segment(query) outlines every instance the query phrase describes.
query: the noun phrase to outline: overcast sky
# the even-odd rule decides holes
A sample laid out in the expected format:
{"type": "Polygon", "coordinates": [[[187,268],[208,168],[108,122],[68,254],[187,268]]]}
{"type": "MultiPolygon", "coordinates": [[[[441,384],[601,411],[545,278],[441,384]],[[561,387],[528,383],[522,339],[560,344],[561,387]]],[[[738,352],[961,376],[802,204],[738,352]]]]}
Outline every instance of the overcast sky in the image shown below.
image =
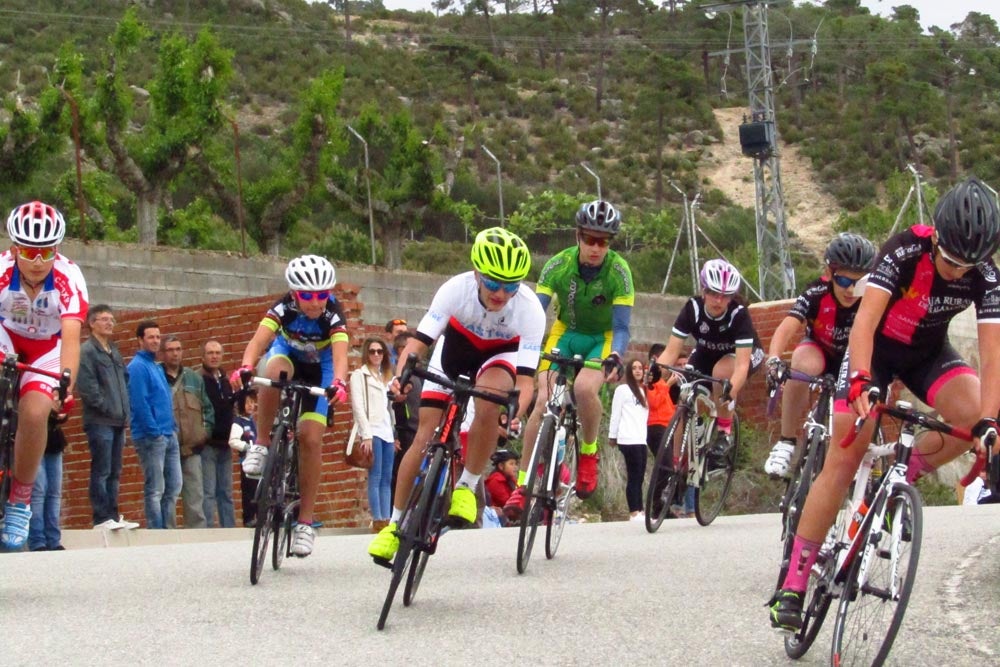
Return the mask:
{"type": "MultiPolygon", "coordinates": [[[[896,0],[862,0],[861,4],[875,13],[886,16],[892,16],[892,7],[907,4],[917,8],[920,13],[922,25],[926,28],[932,25],[947,29],[951,24],[961,22],[971,10],[991,14],[1000,24],[1000,0],[910,0],[906,1],[896,0]]],[[[387,9],[431,10],[431,0],[382,0],[387,9]]]]}

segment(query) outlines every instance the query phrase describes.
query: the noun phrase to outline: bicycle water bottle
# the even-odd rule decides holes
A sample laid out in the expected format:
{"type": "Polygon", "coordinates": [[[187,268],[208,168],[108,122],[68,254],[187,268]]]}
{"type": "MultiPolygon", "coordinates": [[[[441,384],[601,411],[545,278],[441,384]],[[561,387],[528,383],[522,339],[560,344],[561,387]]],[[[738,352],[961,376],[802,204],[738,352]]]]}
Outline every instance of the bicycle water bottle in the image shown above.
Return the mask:
{"type": "Polygon", "coordinates": [[[557,464],[561,464],[563,462],[564,458],[566,443],[566,437],[567,433],[565,427],[560,425],[556,433],[555,437],[557,449],[557,464]]]}
{"type": "Polygon", "coordinates": [[[864,519],[866,514],[869,509],[867,502],[863,500],[859,508],[854,513],[848,529],[848,538],[853,539],[858,531],[860,525],[864,519]]]}

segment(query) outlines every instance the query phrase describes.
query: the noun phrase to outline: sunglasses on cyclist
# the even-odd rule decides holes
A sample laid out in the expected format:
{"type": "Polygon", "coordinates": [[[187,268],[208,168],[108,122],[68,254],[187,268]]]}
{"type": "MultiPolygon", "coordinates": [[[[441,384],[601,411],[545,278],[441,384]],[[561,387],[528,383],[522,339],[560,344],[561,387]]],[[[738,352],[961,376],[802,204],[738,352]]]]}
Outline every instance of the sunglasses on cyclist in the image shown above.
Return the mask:
{"type": "Polygon", "coordinates": [[[505,293],[510,294],[516,293],[520,286],[520,282],[503,282],[491,279],[485,276],[481,275],[480,278],[482,285],[490,292],[496,292],[502,289],[505,293]]]}
{"type": "Polygon", "coordinates": [[[45,262],[54,260],[57,253],[56,247],[47,247],[43,248],[33,247],[16,246],[17,253],[20,258],[26,261],[33,262],[45,262]]]}
{"type": "Polygon", "coordinates": [[[835,284],[842,288],[847,289],[853,286],[857,283],[860,278],[851,278],[843,275],[835,274],[832,278],[835,284]]]}
{"type": "Polygon", "coordinates": [[[973,268],[977,265],[962,262],[952,257],[938,244],[937,249],[943,261],[949,266],[956,269],[969,269],[973,268]]]}
{"type": "Polygon", "coordinates": [[[320,291],[297,291],[296,293],[299,299],[303,301],[307,301],[317,300],[322,301],[328,299],[330,296],[330,290],[322,290],[320,291]]]}
{"type": "Polygon", "coordinates": [[[608,247],[611,241],[611,237],[597,237],[581,232],[579,235],[580,242],[587,246],[608,247]]]}

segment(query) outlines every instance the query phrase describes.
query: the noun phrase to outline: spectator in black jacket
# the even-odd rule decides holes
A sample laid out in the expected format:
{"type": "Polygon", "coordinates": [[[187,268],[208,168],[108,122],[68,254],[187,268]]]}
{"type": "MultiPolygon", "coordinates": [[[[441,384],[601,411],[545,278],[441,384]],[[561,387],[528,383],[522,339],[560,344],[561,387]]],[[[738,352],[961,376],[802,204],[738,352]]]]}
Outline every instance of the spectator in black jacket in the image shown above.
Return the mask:
{"type": "Polygon", "coordinates": [[[203,365],[202,372],[206,392],[214,410],[215,419],[213,429],[201,454],[202,463],[204,498],[204,512],[207,527],[213,527],[216,507],[218,509],[219,527],[226,528],[235,526],[235,513],[233,497],[233,468],[232,455],[229,443],[234,414],[234,396],[227,376],[221,369],[223,346],[218,340],[208,340],[203,347],[203,365]]]}

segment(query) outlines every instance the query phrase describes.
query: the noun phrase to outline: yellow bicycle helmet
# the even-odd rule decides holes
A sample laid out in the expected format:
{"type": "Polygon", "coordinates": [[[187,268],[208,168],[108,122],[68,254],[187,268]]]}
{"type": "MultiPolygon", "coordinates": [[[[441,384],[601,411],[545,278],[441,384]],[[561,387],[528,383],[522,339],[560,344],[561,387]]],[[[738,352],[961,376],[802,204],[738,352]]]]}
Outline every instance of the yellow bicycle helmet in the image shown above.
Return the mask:
{"type": "Polygon", "coordinates": [[[523,280],[528,274],[531,265],[530,252],[521,238],[503,228],[494,227],[479,232],[472,247],[471,260],[476,270],[487,277],[504,282],[515,282],[523,280]]]}

